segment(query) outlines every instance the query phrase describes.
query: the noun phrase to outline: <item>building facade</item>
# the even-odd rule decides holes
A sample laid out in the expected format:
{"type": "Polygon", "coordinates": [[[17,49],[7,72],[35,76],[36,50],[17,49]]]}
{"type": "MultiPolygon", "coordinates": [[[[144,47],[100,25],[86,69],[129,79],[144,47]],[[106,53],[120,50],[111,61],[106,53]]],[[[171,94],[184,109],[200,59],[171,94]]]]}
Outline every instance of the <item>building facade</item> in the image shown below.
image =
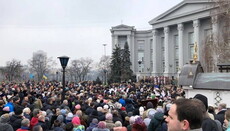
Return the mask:
{"type": "Polygon", "coordinates": [[[211,16],[211,11],[214,7],[213,8],[213,3],[207,0],[185,0],[175,6],[157,17],[149,21],[149,23],[152,27],[152,29],[142,31],[136,30],[134,26],[120,25],[111,28],[112,38],[112,48],[118,45],[122,48],[124,47],[124,43],[128,42],[130,50],[131,59],[132,65],[131,69],[138,75],[147,76],[177,76],[184,64],[188,63],[193,57],[194,49],[194,43],[198,44],[198,56],[197,60],[202,62],[202,47],[207,37],[211,37],[211,34],[217,32],[219,27],[216,16],[211,16]]]}

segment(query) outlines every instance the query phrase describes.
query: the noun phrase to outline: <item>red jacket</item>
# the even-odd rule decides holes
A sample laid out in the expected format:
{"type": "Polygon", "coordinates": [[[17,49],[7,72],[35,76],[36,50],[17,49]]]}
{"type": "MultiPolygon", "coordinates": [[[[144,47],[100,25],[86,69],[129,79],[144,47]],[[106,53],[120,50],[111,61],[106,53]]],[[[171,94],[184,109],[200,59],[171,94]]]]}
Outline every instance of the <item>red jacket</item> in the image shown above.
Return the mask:
{"type": "Polygon", "coordinates": [[[18,128],[20,129],[15,130],[18,131],[28,131],[30,130],[24,129],[18,128]]]}
{"type": "Polygon", "coordinates": [[[30,129],[34,129],[33,128],[38,122],[38,118],[36,117],[32,117],[31,121],[30,122],[30,129]]]}

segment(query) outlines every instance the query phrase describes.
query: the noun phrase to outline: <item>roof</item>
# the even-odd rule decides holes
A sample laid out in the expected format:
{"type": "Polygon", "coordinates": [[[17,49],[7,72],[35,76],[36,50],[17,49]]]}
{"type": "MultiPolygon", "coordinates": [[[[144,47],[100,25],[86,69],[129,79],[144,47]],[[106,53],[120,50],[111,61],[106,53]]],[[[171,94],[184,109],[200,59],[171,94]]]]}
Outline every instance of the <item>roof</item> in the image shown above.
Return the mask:
{"type": "Polygon", "coordinates": [[[178,84],[181,86],[193,86],[194,82],[195,78],[196,80],[196,75],[199,73],[203,72],[203,68],[201,67],[200,62],[198,62],[193,64],[185,64],[181,70],[181,72],[179,76],[178,84]]]}
{"type": "MultiPolygon", "coordinates": [[[[149,21],[150,26],[151,25],[155,25],[155,24],[164,22],[169,21],[173,19],[177,19],[183,17],[185,17],[191,15],[196,15],[200,17],[200,16],[196,14],[204,11],[208,11],[208,15],[210,15],[210,14],[209,10],[214,7],[211,1],[209,0],[185,0],[181,2],[167,11],[153,19],[149,21]]],[[[179,23],[174,23],[177,24],[179,23]]]]}
{"type": "Polygon", "coordinates": [[[117,26],[112,27],[111,32],[116,30],[120,30],[125,31],[126,30],[130,31],[131,30],[135,30],[134,26],[130,26],[122,24],[117,26]]]}
{"type": "Polygon", "coordinates": [[[221,90],[230,90],[230,73],[199,73],[197,76],[197,78],[195,82],[194,83],[194,89],[204,89],[221,90]]]}

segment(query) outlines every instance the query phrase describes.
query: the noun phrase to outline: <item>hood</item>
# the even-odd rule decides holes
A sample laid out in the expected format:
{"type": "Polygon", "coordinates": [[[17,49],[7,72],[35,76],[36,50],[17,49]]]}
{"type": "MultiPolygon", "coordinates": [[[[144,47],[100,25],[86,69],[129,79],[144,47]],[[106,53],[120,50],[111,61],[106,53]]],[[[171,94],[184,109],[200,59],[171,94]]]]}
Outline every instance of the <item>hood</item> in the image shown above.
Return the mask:
{"type": "Polygon", "coordinates": [[[162,121],[164,118],[164,114],[160,112],[156,112],[158,113],[155,113],[154,118],[155,119],[159,121],[162,121]]]}

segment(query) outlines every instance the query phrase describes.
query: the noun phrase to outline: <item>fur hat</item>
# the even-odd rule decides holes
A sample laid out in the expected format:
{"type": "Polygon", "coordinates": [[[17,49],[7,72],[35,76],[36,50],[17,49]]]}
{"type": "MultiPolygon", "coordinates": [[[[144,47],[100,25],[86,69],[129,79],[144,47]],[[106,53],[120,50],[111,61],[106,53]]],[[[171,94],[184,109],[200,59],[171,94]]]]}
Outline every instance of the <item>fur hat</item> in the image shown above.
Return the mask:
{"type": "Polygon", "coordinates": [[[106,120],[112,120],[113,119],[113,115],[111,113],[107,113],[105,116],[106,120]]]}
{"type": "Polygon", "coordinates": [[[205,106],[207,112],[208,106],[208,101],[207,97],[201,94],[196,94],[194,97],[194,98],[199,100],[202,101],[202,102],[205,106]]]}

